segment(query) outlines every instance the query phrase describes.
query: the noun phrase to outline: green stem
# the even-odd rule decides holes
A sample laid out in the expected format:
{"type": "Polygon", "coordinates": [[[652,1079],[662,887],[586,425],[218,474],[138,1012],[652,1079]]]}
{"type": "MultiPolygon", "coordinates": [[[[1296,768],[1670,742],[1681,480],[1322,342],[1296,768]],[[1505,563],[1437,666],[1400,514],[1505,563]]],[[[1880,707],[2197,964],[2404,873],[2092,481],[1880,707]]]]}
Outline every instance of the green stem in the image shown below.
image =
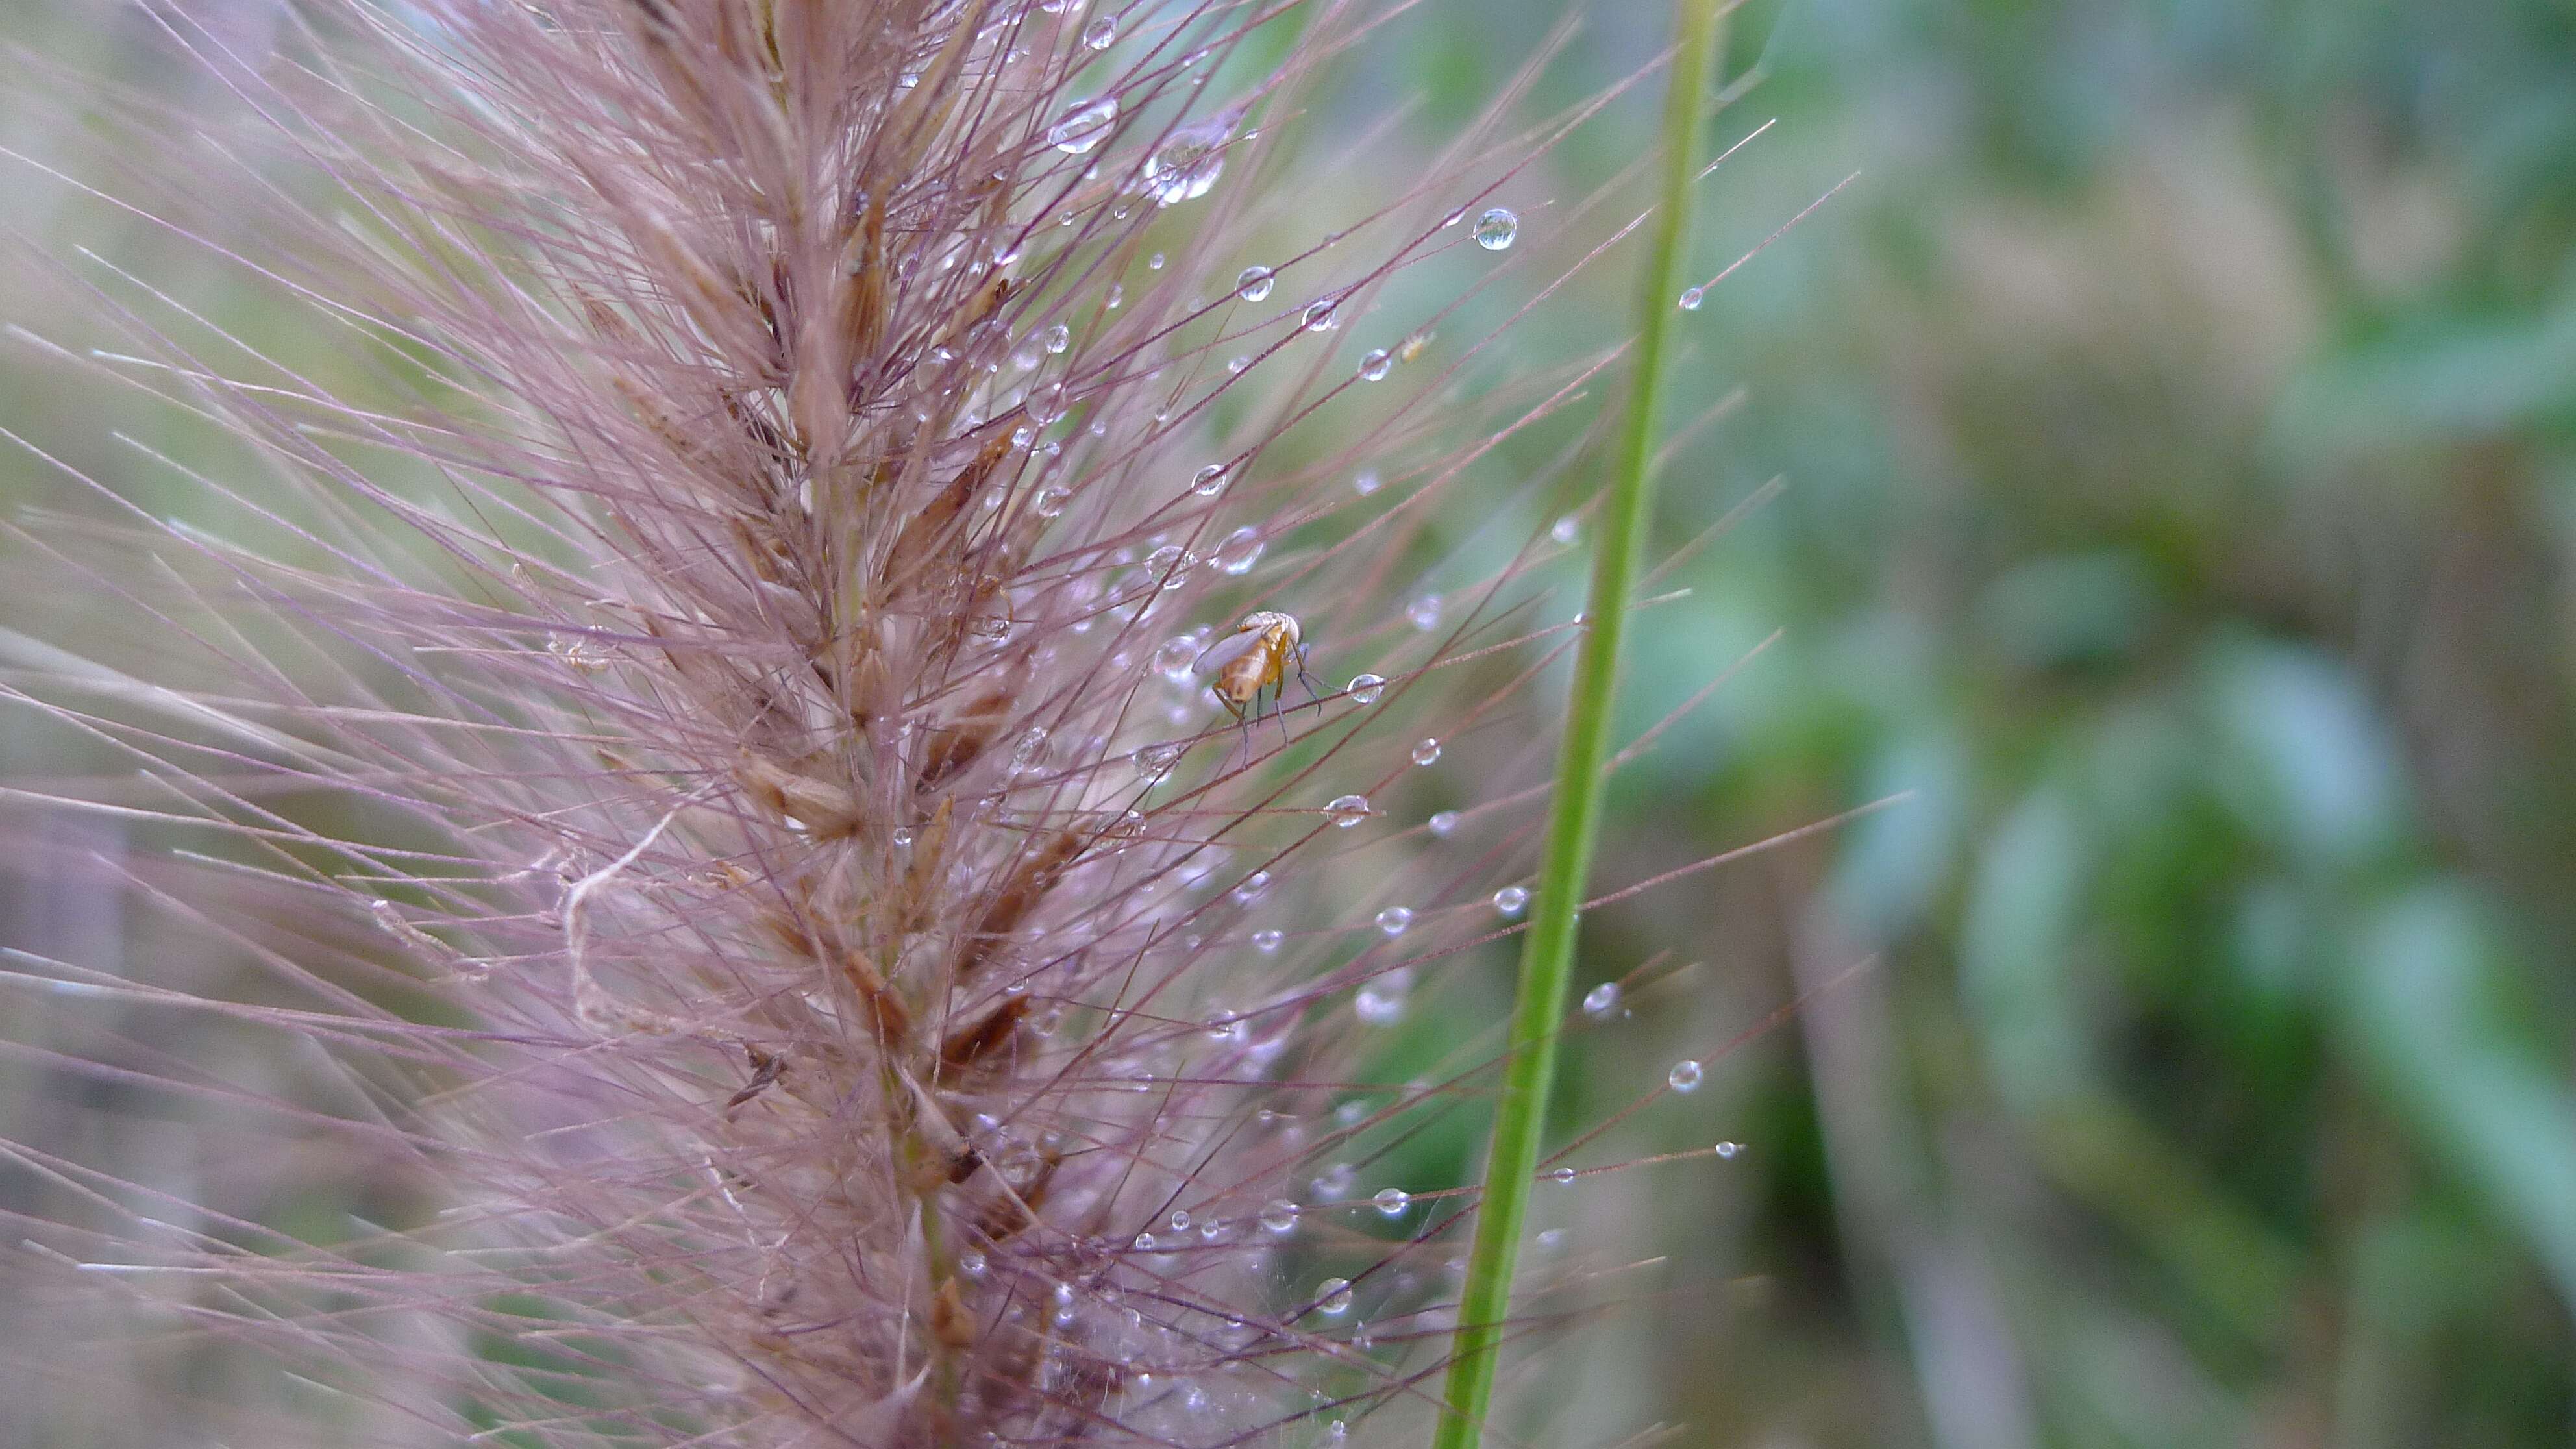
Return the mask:
{"type": "Polygon", "coordinates": [[[1487,1169],[1434,1449],[1475,1449],[1490,1402],[1498,1348],[1505,1323],[1572,976],[1576,922],[1596,841],[1620,642],[1648,507],[1659,398],[1682,279],[1704,98],[1726,7],[1722,0],[1677,0],[1676,45],[1663,124],[1664,183],[1643,290],[1637,373],[1610,494],[1601,513],[1594,567],[1558,766],[1545,852],[1523,954],[1487,1169]]]}

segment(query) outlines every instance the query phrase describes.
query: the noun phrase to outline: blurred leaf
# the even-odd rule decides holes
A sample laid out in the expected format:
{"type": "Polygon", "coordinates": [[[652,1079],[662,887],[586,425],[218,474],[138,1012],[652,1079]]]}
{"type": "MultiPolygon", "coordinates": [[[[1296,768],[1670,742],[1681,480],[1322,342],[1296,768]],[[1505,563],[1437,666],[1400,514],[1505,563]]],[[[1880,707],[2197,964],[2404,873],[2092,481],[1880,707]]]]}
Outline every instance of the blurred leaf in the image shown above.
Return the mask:
{"type": "Polygon", "coordinates": [[[2514,1226],[2546,1265],[2564,1302],[2576,1306],[2576,1093],[2529,1037],[2532,1019],[2506,988],[2518,965],[2488,907],[2464,886],[2446,884],[2422,887],[2372,915],[2359,930],[2341,1020],[2353,1048],[2432,1153],[2467,1180],[2498,1216],[2514,1226]]]}

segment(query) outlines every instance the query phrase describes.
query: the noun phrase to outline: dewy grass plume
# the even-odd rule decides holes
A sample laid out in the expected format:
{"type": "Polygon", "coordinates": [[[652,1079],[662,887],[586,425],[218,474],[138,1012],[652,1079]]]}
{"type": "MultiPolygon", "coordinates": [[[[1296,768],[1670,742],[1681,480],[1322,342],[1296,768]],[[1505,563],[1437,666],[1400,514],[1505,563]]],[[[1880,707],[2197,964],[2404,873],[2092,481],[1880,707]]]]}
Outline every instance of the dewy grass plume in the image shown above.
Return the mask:
{"type": "MultiPolygon", "coordinates": [[[[64,253],[60,284],[118,345],[22,330],[20,343],[165,406],[202,449],[135,448],[180,516],[136,507],[138,482],[19,429],[9,436],[92,499],[18,544],[133,627],[9,635],[2,698],[84,768],[27,808],[112,822],[135,846],[101,883],[156,948],[121,963],[20,954],[6,978],[47,1010],[101,1014],[46,1070],[118,1083],[193,1127],[175,1155],[64,1154],[21,1132],[31,1250],[85,1291],[123,1284],[217,1345],[294,1368],[205,1412],[235,1439],[605,1444],[1249,1443],[1419,1432],[1454,1314],[1450,1199],[1381,1177],[1409,1139],[1484,1092],[1497,1040],[1461,1030],[1426,1075],[1376,1084],[1373,1036],[1517,924],[1513,880],[1548,760],[1506,726],[1567,631],[1537,623],[1560,471],[1498,478],[1478,462],[1582,396],[1611,358],[1467,391],[1473,308],[1416,306],[1398,274],[1435,264],[1476,289],[1520,277],[1514,172],[1590,109],[1518,138],[1488,122],[1409,194],[1300,243],[1259,123],[1300,114],[1328,57],[1371,36],[1376,17],[1319,5],[1276,67],[1238,79],[1228,62],[1279,15],[1214,4],[608,0],[493,4],[298,9],[267,56],[189,10],[153,9],[167,53],[235,98],[225,123],[134,91],[97,116],[115,165],[15,164],[222,265],[259,301],[213,312],[101,255],[64,253]],[[1205,661],[1256,610],[1295,616],[1306,652],[1268,657],[1242,724],[1214,706],[1205,661]],[[1476,781],[1477,851],[1435,805],[1476,781]]],[[[1634,479],[1601,516],[1603,555],[1634,551],[1634,479]]],[[[1581,878],[1552,853],[1541,918],[1560,921],[1581,878]]],[[[1586,775],[1599,764],[1600,700],[1578,695],[1586,775]]],[[[1585,680],[1621,597],[1596,592],[1585,680]]],[[[1586,227],[1619,180],[1551,215],[1586,227]]]]}

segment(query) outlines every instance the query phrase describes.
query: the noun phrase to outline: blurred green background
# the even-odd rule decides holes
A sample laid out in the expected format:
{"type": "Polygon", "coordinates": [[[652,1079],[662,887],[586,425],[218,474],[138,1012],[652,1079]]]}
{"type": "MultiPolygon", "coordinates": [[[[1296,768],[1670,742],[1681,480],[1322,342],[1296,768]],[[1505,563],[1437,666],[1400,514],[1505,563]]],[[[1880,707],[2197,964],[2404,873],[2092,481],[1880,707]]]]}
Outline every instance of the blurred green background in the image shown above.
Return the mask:
{"type": "MultiPolygon", "coordinates": [[[[1665,475],[1662,541],[1676,545],[1776,475],[1787,490],[1683,573],[1693,597],[1647,616],[1628,690],[1641,727],[1777,626],[1787,635],[1627,779],[1604,873],[1621,880],[1902,791],[1900,807],[1655,896],[1590,931],[1600,977],[1666,944],[1705,958],[1704,1004],[1668,1027],[1675,1056],[1809,990],[1800,1012],[1712,1069],[1726,1096],[1691,1115],[1749,1149],[1717,1172],[1665,1170],[1633,1213],[1692,1294],[1647,1308],[1616,1382],[1694,1443],[1762,1445],[2541,1445],[2576,1441],[2576,934],[2576,55],[2576,13],[2562,3],[1921,3],[1800,0],[1739,11],[1728,71],[1761,77],[1721,118],[1711,148],[1780,121],[1707,184],[1699,274],[1715,273],[1856,168],[1861,180],[1716,289],[1689,322],[1681,414],[1742,383],[1746,406],[1679,453],[1665,475]]],[[[1459,114],[1560,11],[1529,2],[1424,37],[1404,62],[1459,114]]],[[[1558,100],[1621,76],[1664,42],[1656,6],[1590,10],[1558,100]]],[[[1557,195],[1578,195],[1646,144],[1643,103],[1551,158],[1557,195]]],[[[1619,1105],[1646,1083],[1625,1044],[1590,1055],[1568,1123],[1619,1105]]]]}
{"type": "MultiPolygon", "coordinates": [[[[1715,273],[1856,168],[1861,179],[1715,290],[1687,325],[1676,421],[1741,384],[1747,402],[1673,455],[1658,536],[1677,545],[1777,476],[1786,489],[1676,576],[1692,594],[1647,616],[1629,679],[1633,728],[1656,718],[1776,628],[1787,635],[1622,779],[1602,876],[1618,882],[1902,792],[1898,806],[1603,913],[1586,936],[1596,980],[1672,946],[1704,962],[1682,1003],[1570,1064],[1568,1128],[1622,1107],[1676,1055],[1700,1054],[1804,995],[1795,1014],[1718,1059],[1687,1120],[1747,1149],[1726,1163],[1641,1171],[1586,1201],[1593,1247],[1665,1259],[1646,1298],[1579,1358],[1527,1376],[1564,1410],[1546,1441],[1577,1446],[1672,1422],[1682,1443],[1759,1446],[2511,1446],[2576,1443],[2576,687],[2576,12],[2560,0],[2105,4],[2058,0],[1766,0],[1738,13],[1728,73],[1759,78],[1716,121],[1710,149],[1779,122],[1707,184],[1699,272],[1715,273]]],[[[1568,10],[1552,0],[1430,6],[1356,59],[1354,84],[1429,99],[1412,123],[1426,148],[1474,114],[1568,10]]],[[[1646,64],[1665,38],[1659,6],[1591,6],[1534,107],[1568,106],[1646,64]]],[[[1654,85],[1549,156],[1515,193],[1579,198],[1646,147],[1654,85]]],[[[1620,318],[1539,315],[1519,347],[1556,358],[1620,318]]],[[[67,384],[16,354],[3,379],[14,413],[61,405],[67,384]]],[[[0,493],[55,491],[12,458],[0,493]]],[[[1504,456],[1535,468],[1561,436],[1504,456]]]]}

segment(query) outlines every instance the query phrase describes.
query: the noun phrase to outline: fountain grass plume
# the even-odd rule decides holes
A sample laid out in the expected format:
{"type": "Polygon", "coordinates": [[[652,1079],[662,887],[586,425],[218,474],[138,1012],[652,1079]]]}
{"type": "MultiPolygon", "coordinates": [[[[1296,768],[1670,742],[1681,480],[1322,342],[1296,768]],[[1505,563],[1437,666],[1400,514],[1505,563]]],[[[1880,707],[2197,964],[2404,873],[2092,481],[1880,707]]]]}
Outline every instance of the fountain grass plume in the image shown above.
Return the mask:
{"type": "MultiPolygon", "coordinates": [[[[1529,848],[1547,749],[1512,724],[1572,627],[1541,622],[1555,508],[1586,437],[1545,470],[1490,482],[1480,460],[1580,402],[1618,354],[1469,389],[1464,297],[1408,316],[1401,273],[1447,266],[1472,293],[1531,261],[1499,192],[1607,95],[1519,136],[1489,119],[1394,201],[1293,249],[1271,239],[1305,221],[1262,132],[1383,19],[1350,6],[682,0],[347,4],[285,10],[271,51],[185,7],[144,12],[204,94],[117,93],[86,169],[8,153],[86,207],[228,271],[252,300],[212,309],[99,251],[59,259],[64,312],[17,343],[162,410],[119,461],[15,427],[5,435],[80,500],[10,533],[17,556],[80,592],[32,597],[0,643],[0,704],[72,769],[8,796],[18,872],[69,880],[68,838],[123,924],[105,959],[23,944],[2,970],[41,1072],[133,1095],[183,1136],[17,1120],[0,1146],[30,1205],[9,1208],[59,1292],[128,1290],[204,1384],[247,1355],[293,1372],[207,1392],[195,1429],[265,1442],[834,1445],[1292,1442],[1427,1425],[1455,1306],[1451,1193],[1371,1183],[1412,1139],[1487,1098],[1500,1037],[1463,1030],[1412,1080],[1381,1084],[1372,1036],[1519,927],[1490,904],[1529,848]],[[1203,662],[1253,610],[1293,610],[1307,651],[1279,655],[1244,722],[1215,707],[1203,662]],[[1442,802],[1471,779],[1482,846],[1459,860],[1442,802]],[[1276,63],[1233,65],[1284,20],[1299,26],[1276,63]]],[[[1607,516],[1604,548],[1634,549],[1634,500],[1607,516]]],[[[1571,234],[1631,177],[1555,213],[1571,234]]]]}

